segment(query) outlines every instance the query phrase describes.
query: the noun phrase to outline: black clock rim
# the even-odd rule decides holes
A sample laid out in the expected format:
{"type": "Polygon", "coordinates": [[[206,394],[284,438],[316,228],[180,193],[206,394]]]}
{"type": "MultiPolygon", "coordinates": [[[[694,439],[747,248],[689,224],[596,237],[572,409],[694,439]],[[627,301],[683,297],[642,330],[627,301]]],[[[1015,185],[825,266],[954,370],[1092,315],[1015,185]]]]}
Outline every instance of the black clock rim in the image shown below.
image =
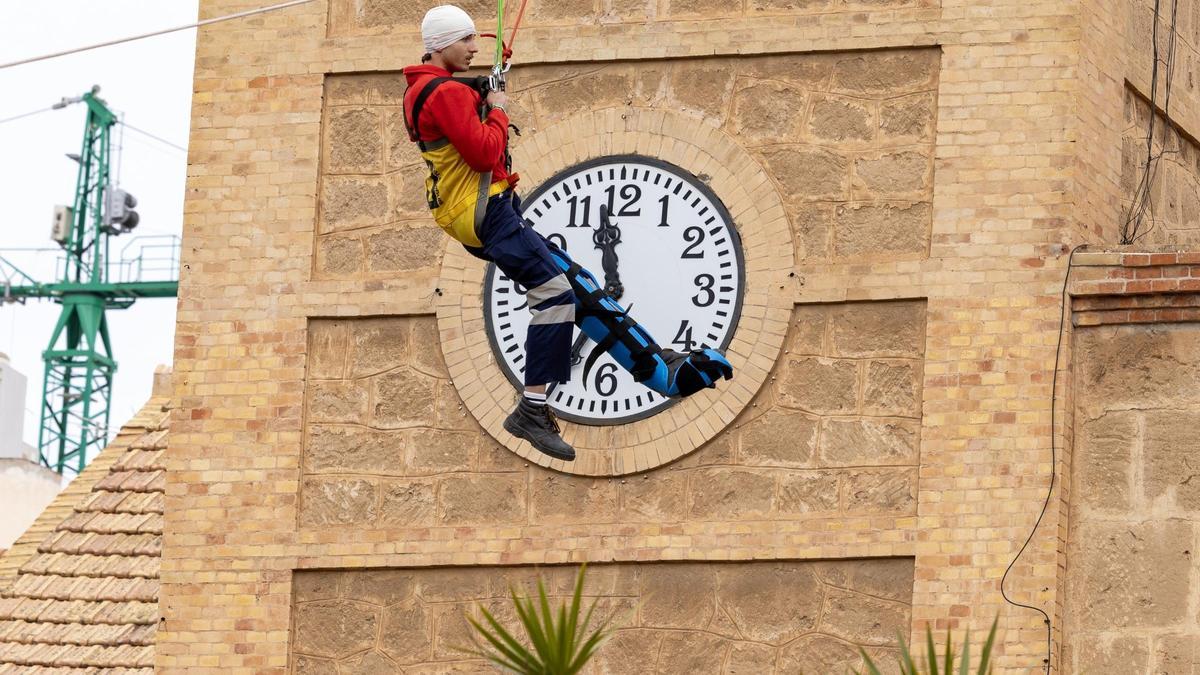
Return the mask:
{"type": "MultiPolygon", "coordinates": [[[[741,237],[737,224],[724,204],[708,184],[694,174],[678,166],[657,158],[635,154],[621,154],[589,159],[561,170],[537,186],[528,196],[522,199],[522,216],[527,205],[535,203],[550,187],[569,175],[601,165],[616,163],[640,163],[664,170],[686,180],[698,191],[707,198],[728,225],[731,232],[731,241],[737,261],[739,292],[736,297],[731,320],[732,330],[728,332],[718,349],[724,353],[733,339],[739,324],[745,292],[745,263],[741,237]]],[[[486,335],[493,355],[501,371],[519,393],[524,391],[524,384],[518,373],[512,371],[505,360],[498,356],[498,342],[489,308],[489,299],[491,295],[494,263],[490,262],[485,266],[483,293],[481,305],[484,317],[486,335]]],[[[588,418],[555,409],[555,416],[574,423],[590,426],[612,426],[636,422],[656,415],[678,403],[680,399],[665,399],[662,403],[635,414],[609,419],[588,418]]]]}

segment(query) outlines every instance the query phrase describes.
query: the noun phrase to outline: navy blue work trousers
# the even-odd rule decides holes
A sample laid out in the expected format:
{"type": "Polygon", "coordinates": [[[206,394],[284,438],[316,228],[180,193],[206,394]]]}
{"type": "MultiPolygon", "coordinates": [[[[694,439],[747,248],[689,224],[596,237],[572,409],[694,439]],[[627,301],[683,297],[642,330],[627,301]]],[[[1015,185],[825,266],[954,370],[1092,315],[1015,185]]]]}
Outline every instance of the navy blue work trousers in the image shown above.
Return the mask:
{"type": "Polygon", "coordinates": [[[508,278],[527,289],[527,299],[531,317],[526,339],[526,362],[524,380],[526,387],[566,381],[570,378],[570,353],[577,300],[570,284],[551,256],[546,239],[529,226],[520,215],[520,199],[510,190],[491,197],[488,202],[484,219],[477,233],[483,247],[464,246],[472,255],[495,264],[508,278]]]}

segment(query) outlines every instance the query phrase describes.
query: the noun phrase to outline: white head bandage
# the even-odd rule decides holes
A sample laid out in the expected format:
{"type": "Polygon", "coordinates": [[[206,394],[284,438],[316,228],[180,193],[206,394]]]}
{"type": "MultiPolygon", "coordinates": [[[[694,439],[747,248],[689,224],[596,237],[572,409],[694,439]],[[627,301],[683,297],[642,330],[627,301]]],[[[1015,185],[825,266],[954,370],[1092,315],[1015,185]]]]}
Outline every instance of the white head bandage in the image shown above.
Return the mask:
{"type": "Polygon", "coordinates": [[[426,52],[431,54],[443,49],[464,38],[476,34],[474,22],[464,10],[452,5],[442,5],[429,10],[424,17],[421,28],[422,38],[426,52]]]}

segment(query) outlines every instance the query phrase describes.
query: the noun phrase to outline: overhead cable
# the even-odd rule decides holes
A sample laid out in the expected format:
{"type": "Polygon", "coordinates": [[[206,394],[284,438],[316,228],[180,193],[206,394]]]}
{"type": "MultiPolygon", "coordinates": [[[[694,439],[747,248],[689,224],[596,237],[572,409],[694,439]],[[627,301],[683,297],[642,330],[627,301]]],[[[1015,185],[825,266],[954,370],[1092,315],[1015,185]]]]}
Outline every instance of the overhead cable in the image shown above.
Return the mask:
{"type": "Polygon", "coordinates": [[[310,2],[313,0],[293,0],[270,6],[209,19],[190,24],[100,43],[71,49],[63,51],[1,64],[0,70],[12,67],[105,47],[134,41],[146,38],[199,27],[215,23],[282,9],[310,2]]]}
{"type": "Polygon", "coordinates": [[[162,138],[151,133],[138,128],[126,122],[122,121],[121,124],[127,128],[133,131],[141,134],[159,142],[184,152],[187,152],[187,148],[162,138]]]}
{"type": "Polygon", "coordinates": [[[48,108],[43,108],[0,120],[0,124],[4,124],[10,122],[34,115],[50,111],[54,107],[46,107],[48,108]]]}

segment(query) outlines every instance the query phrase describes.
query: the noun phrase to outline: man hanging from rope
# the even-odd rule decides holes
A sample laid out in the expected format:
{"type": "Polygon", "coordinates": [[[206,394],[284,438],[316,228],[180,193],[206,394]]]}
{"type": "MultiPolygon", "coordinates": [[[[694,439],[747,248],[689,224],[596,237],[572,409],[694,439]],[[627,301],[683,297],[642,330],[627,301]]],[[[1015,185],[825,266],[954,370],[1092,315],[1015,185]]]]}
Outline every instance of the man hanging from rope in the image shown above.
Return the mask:
{"type": "Polygon", "coordinates": [[[593,276],[529,226],[520,215],[520,201],[513,191],[519,177],[511,171],[508,144],[507,98],[502,88],[502,40],[498,36],[497,65],[492,78],[456,79],[451,74],[467,71],[478,49],[474,21],[459,7],[444,4],[427,12],[421,27],[425,51],[421,65],[404,68],[408,88],[404,98],[405,120],[412,141],[416,142],[429,169],[425,196],[438,224],[473,255],[496,264],[505,275],[528,290],[527,299],[532,316],[527,334],[525,388],[516,408],[503,424],[505,429],[551,457],[571,461],[575,450],[561,438],[560,430],[546,400],[547,384],[570,380],[573,324],[597,344],[596,353],[608,352],[640,382],[666,397],[684,397],[715,384],[717,378],[732,378],[732,367],[720,352],[707,348],[683,354],[662,348],[607,294],[593,276]]]}

